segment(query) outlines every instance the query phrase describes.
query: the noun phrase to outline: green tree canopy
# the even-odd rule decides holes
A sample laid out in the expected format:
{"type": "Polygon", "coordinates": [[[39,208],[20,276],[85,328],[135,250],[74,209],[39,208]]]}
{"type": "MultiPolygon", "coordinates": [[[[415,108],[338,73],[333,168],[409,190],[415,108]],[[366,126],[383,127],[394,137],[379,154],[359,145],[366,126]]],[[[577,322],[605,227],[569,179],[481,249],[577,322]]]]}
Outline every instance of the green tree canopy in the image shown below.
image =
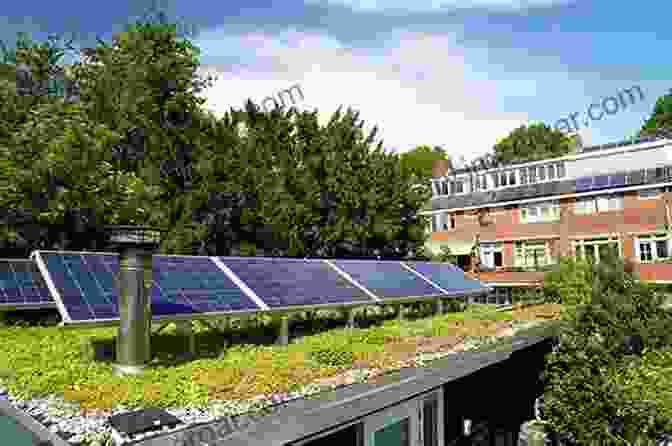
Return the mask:
{"type": "Polygon", "coordinates": [[[576,305],[564,315],[567,323],[566,330],[561,334],[559,348],[547,357],[545,399],[543,419],[557,432],[571,433],[577,444],[623,444],[624,439],[632,442],[655,438],[661,434],[670,432],[672,428],[669,415],[672,405],[665,393],[641,392],[646,383],[652,384],[651,378],[654,372],[660,377],[660,360],[669,358],[669,354],[661,356],[669,347],[672,340],[672,318],[669,312],[661,308],[664,298],[646,285],[639,282],[629,266],[615,256],[600,259],[600,264],[589,264],[593,270],[588,274],[577,274],[582,268],[564,266],[560,269],[568,273],[568,281],[573,283],[561,290],[576,305]],[[589,299],[584,299],[586,287],[591,290],[589,299]],[[575,284],[582,280],[586,281],[583,287],[575,284]]]}
{"type": "Polygon", "coordinates": [[[500,141],[494,146],[494,154],[498,162],[505,164],[513,162],[538,160],[566,155],[572,151],[575,145],[575,141],[568,137],[563,133],[548,126],[542,123],[538,123],[527,126],[524,125],[513,130],[510,134],[500,141]]]}
{"type": "MultiPolygon", "coordinates": [[[[415,253],[424,244],[426,220],[416,213],[429,197],[426,189],[419,188],[412,172],[403,169],[398,155],[385,152],[376,140],[377,128],[366,135],[358,112],[337,110],[328,124],[319,125],[316,113],[277,109],[267,113],[249,101],[243,110],[232,109],[219,119],[203,109],[203,98],[199,95],[211,80],[198,75],[198,51],[189,41],[176,38],[174,25],[139,23],[116,35],[111,43],[101,41],[68,70],[78,87],[77,102],[51,95],[23,94],[10,81],[0,84],[0,132],[1,168],[0,200],[4,247],[16,249],[23,256],[35,248],[103,249],[103,224],[144,223],[167,229],[160,252],[188,254],[263,254],[301,256],[369,256],[402,257],[415,253]]],[[[35,44],[17,52],[17,62],[28,64],[35,79],[56,63],[57,47],[50,53],[35,44]]]]}
{"type": "Polygon", "coordinates": [[[655,134],[661,130],[668,129],[672,129],[672,93],[658,98],[654,107],[653,113],[651,115],[645,122],[639,132],[639,136],[647,136],[655,134]]]}
{"type": "Polygon", "coordinates": [[[447,160],[448,156],[444,149],[440,147],[431,147],[427,145],[419,145],[413,149],[401,154],[400,158],[403,170],[409,172],[417,177],[421,182],[425,182],[431,178],[432,174],[432,169],[435,161],[440,160],[447,160]]]}

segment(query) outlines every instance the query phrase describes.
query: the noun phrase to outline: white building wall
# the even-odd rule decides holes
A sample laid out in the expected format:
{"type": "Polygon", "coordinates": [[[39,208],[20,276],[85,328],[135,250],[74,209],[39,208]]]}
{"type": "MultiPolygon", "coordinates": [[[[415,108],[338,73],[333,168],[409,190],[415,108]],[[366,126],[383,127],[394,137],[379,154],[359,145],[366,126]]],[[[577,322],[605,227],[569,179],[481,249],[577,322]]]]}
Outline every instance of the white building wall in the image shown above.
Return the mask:
{"type": "Polygon", "coordinates": [[[672,146],[669,145],[650,149],[631,151],[607,155],[596,152],[594,157],[590,157],[576,160],[568,160],[566,164],[567,178],[577,178],[585,176],[608,174],[626,171],[649,168],[653,168],[672,164],[672,146]]]}

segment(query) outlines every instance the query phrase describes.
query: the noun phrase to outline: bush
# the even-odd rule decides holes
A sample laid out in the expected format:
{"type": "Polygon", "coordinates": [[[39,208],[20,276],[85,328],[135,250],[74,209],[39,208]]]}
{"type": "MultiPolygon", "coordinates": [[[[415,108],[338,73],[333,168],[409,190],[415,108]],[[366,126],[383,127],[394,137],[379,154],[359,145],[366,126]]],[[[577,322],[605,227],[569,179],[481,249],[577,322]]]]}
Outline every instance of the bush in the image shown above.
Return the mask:
{"type": "Polygon", "coordinates": [[[623,371],[639,369],[642,354],[667,348],[672,342],[672,316],[661,307],[663,296],[637,281],[629,264],[615,257],[609,257],[596,264],[579,260],[563,259],[555,272],[549,274],[544,283],[548,296],[564,304],[576,305],[572,311],[566,314],[567,328],[561,335],[559,347],[546,359],[546,419],[555,431],[572,433],[580,444],[613,444],[624,439],[635,441],[635,433],[655,435],[664,432],[656,430],[666,425],[661,407],[672,405],[664,392],[650,392],[645,396],[650,402],[636,401],[636,395],[643,395],[642,389],[635,388],[634,372],[623,375],[623,371]],[[615,379],[619,374],[629,379],[615,379]],[[624,430],[618,427],[624,423],[628,427],[624,430]]]}
{"type": "Polygon", "coordinates": [[[579,258],[571,257],[565,257],[559,259],[558,263],[553,270],[545,273],[543,283],[542,290],[545,297],[548,301],[565,305],[571,305],[586,304],[590,302],[592,296],[593,264],[590,262],[579,258]]]}

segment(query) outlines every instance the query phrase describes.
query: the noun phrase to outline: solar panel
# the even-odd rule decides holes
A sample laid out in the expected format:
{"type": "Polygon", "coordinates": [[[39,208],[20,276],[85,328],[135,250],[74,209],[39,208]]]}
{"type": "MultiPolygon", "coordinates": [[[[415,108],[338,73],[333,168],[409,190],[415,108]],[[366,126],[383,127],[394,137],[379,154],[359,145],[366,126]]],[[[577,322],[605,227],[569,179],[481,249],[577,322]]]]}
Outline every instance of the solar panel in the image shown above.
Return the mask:
{"type": "Polygon", "coordinates": [[[259,257],[219,257],[220,261],[253,290],[266,305],[271,308],[281,308],[302,305],[317,305],[363,303],[373,303],[377,301],[361,289],[351,283],[323,260],[311,259],[263,258],[259,257]]]}
{"type": "Polygon", "coordinates": [[[581,177],[583,178],[578,178],[576,181],[576,192],[579,192],[591,190],[593,187],[593,177],[581,177]]]}
{"type": "Polygon", "coordinates": [[[609,176],[607,175],[600,175],[602,176],[598,176],[594,177],[594,183],[593,188],[602,188],[609,187],[609,176]]]}
{"type": "Polygon", "coordinates": [[[613,186],[623,186],[626,184],[625,179],[625,174],[616,174],[610,176],[610,185],[613,186]]]}
{"type": "MultiPolygon", "coordinates": [[[[153,286],[151,292],[152,317],[159,318],[180,315],[191,315],[207,313],[257,310],[261,307],[226,275],[210,257],[153,256],[153,286]]],[[[99,321],[115,320],[119,318],[118,295],[115,280],[119,274],[119,263],[117,254],[45,252],[36,251],[36,258],[43,261],[48,277],[57,293],[56,299],[61,301],[62,305],[60,309],[64,320],[70,322],[99,321]]]]}
{"type": "Polygon", "coordinates": [[[36,266],[31,260],[10,260],[0,260],[0,307],[11,307],[17,309],[24,307],[42,307],[47,308],[52,307],[56,304],[51,297],[49,291],[36,266]]]}
{"type": "Polygon", "coordinates": [[[369,261],[347,260],[331,260],[333,264],[349,275],[356,281],[382,299],[390,299],[410,297],[437,297],[443,295],[441,291],[404,267],[401,262],[393,261],[369,261]]]}
{"type": "Polygon", "coordinates": [[[452,294],[458,294],[467,292],[484,291],[488,289],[479,281],[466,277],[463,271],[453,265],[446,263],[420,262],[406,262],[407,265],[446,291],[452,294]]]}

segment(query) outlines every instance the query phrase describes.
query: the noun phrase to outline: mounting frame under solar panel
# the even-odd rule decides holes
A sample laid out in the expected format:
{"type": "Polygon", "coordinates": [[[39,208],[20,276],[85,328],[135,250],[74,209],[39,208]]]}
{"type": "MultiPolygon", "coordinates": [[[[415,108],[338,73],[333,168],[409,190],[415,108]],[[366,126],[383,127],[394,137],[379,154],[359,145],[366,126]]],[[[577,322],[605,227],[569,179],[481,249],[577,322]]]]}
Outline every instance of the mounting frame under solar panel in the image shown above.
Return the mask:
{"type": "Polygon", "coordinates": [[[8,269],[12,269],[14,278],[13,282],[17,285],[17,288],[11,288],[25,292],[31,292],[39,295],[32,297],[33,301],[28,301],[29,298],[24,295],[23,297],[11,297],[7,294],[7,290],[0,283],[0,312],[23,310],[32,310],[55,309],[56,303],[51,296],[45,284],[40,272],[35,263],[29,259],[0,259],[0,264],[7,265],[8,269]],[[31,290],[26,287],[19,287],[15,277],[16,272],[11,265],[24,265],[32,270],[33,282],[37,287],[30,286],[31,290]],[[22,303],[19,299],[23,299],[22,303]]]}
{"type": "MultiPolygon", "coordinates": [[[[159,315],[152,314],[152,322],[157,324],[182,321],[203,320],[214,320],[240,316],[244,317],[259,314],[285,314],[289,313],[333,308],[344,309],[379,305],[384,304],[396,304],[409,303],[432,299],[447,298],[472,295],[474,292],[444,294],[434,285],[433,288],[437,288],[437,293],[423,296],[412,296],[352,302],[343,302],[323,304],[300,305],[284,307],[251,309],[220,312],[206,312],[183,314],[159,315]]],[[[79,252],[35,251],[30,257],[35,259],[38,267],[43,273],[46,282],[63,317],[62,325],[77,326],[118,326],[120,318],[81,320],[73,320],[68,317],[68,312],[41,256],[42,253],[62,255],[106,255],[117,256],[117,253],[79,252]]],[[[216,264],[222,258],[201,256],[177,256],[155,255],[154,258],[183,258],[188,259],[207,258],[216,264]]],[[[344,276],[325,259],[290,259],[294,261],[322,262],[332,267],[336,273],[344,276]]],[[[393,261],[385,261],[401,265],[403,262],[393,261]]],[[[231,279],[230,275],[222,269],[222,273],[231,279]]],[[[486,289],[475,294],[486,293],[486,289]]],[[[369,289],[367,294],[375,296],[369,289]]],[[[277,261],[279,258],[269,258],[277,261]]],[[[242,282],[237,276],[237,282],[242,282]]],[[[244,282],[242,286],[249,287],[244,282]]],[[[235,282],[242,290],[241,285],[235,282]]],[[[377,262],[373,260],[369,262],[377,262]]]]}

